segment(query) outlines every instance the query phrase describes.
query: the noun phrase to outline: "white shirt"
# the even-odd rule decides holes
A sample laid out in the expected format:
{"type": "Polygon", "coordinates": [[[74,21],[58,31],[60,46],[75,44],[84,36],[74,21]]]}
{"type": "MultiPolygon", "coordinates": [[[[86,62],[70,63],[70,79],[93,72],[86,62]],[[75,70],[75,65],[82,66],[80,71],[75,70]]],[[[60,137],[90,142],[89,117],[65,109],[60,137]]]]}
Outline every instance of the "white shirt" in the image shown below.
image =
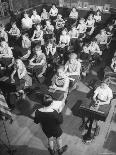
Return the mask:
{"type": "Polygon", "coordinates": [[[113,98],[113,94],[112,91],[108,86],[104,89],[99,86],[94,92],[94,93],[97,97],[99,99],[105,102],[106,101],[110,98],[111,100],[113,98]]]}
{"type": "Polygon", "coordinates": [[[58,9],[56,7],[55,9],[51,8],[49,13],[50,13],[51,16],[57,16],[58,12],[58,9]]]}
{"type": "Polygon", "coordinates": [[[96,22],[100,22],[101,20],[101,16],[95,15],[94,14],[94,18],[96,22]]]}
{"type": "Polygon", "coordinates": [[[50,107],[58,112],[61,112],[63,109],[65,105],[65,102],[63,101],[58,101],[54,100],[50,106],[50,107]]]}
{"type": "Polygon", "coordinates": [[[34,24],[35,23],[41,22],[41,17],[38,15],[32,15],[31,18],[34,24]]]}
{"type": "Polygon", "coordinates": [[[75,12],[71,11],[69,17],[73,19],[77,19],[78,17],[78,12],[75,12]]]}
{"type": "Polygon", "coordinates": [[[29,18],[23,18],[22,21],[22,28],[27,29],[33,28],[32,27],[33,23],[31,18],[27,17],[29,18]]]}

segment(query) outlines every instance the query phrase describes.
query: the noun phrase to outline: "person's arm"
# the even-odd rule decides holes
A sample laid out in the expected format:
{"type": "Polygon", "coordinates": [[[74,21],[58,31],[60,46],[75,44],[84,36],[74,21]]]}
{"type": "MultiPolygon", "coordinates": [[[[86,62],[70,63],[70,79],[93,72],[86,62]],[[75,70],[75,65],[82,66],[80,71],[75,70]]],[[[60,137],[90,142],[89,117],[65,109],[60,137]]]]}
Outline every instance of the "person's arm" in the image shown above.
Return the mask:
{"type": "Polygon", "coordinates": [[[52,48],[51,54],[54,55],[56,52],[56,47],[52,48]]]}
{"type": "Polygon", "coordinates": [[[100,55],[102,55],[102,52],[99,47],[97,43],[96,46],[96,50],[94,51],[100,55]]]}
{"type": "Polygon", "coordinates": [[[43,31],[41,31],[41,33],[39,37],[35,39],[33,39],[34,41],[38,40],[42,40],[43,38],[43,31]]]}
{"type": "Polygon", "coordinates": [[[68,34],[67,39],[67,45],[69,45],[70,41],[70,36],[68,34]]]}
{"type": "Polygon", "coordinates": [[[105,44],[103,45],[107,44],[108,36],[107,38],[107,34],[104,38],[105,39],[101,41],[100,44],[105,44]]]}
{"type": "Polygon", "coordinates": [[[99,90],[99,88],[98,88],[94,91],[93,100],[94,101],[96,102],[96,98],[98,94],[99,90]]]}
{"type": "Polygon", "coordinates": [[[13,56],[11,64],[8,65],[9,68],[14,65],[14,61],[15,63],[14,58],[13,56]]]}
{"type": "Polygon", "coordinates": [[[45,58],[43,58],[40,63],[32,63],[36,66],[40,65],[40,66],[44,64],[46,62],[45,58]]]}
{"type": "Polygon", "coordinates": [[[11,57],[13,57],[13,53],[10,47],[8,47],[8,51],[7,54],[3,55],[3,57],[13,58],[11,57]]]}
{"type": "Polygon", "coordinates": [[[49,12],[50,16],[52,16],[52,7],[49,12]]]}
{"type": "Polygon", "coordinates": [[[17,27],[17,32],[16,36],[20,37],[21,34],[19,29],[17,27]]]}
{"type": "Polygon", "coordinates": [[[7,32],[10,34],[12,34],[12,28],[7,32]]]}
{"type": "Polygon", "coordinates": [[[64,86],[62,87],[56,87],[55,90],[56,90],[65,91],[63,92],[68,91],[69,83],[69,78],[67,76],[65,79],[64,86]]]}
{"type": "Polygon", "coordinates": [[[42,77],[46,70],[47,66],[47,64],[43,66],[42,71],[38,76],[38,77],[42,77]]]}
{"type": "Polygon", "coordinates": [[[40,118],[39,114],[38,109],[35,111],[34,122],[35,123],[37,124],[40,123],[40,118]]]}
{"type": "Polygon", "coordinates": [[[112,90],[109,88],[108,87],[108,91],[107,102],[106,100],[105,104],[110,104],[111,100],[112,100],[113,96],[112,90]]]}
{"type": "Polygon", "coordinates": [[[7,43],[8,41],[8,36],[6,32],[5,31],[4,38],[7,43]]]}
{"type": "Polygon", "coordinates": [[[25,67],[22,73],[20,73],[19,68],[17,72],[18,72],[18,76],[20,80],[21,79],[25,76],[27,71],[26,72],[26,68],[25,67]]]}
{"type": "Polygon", "coordinates": [[[68,66],[69,62],[67,62],[64,67],[64,71],[67,75],[68,73],[68,66]]]}
{"type": "Polygon", "coordinates": [[[29,65],[33,65],[36,64],[32,62],[36,59],[35,58],[34,56],[29,62],[29,65]]]}
{"type": "Polygon", "coordinates": [[[36,40],[34,38],[36,33],[35,30],[31,39],[32,41],[36,40]]]}
{"type": "Polygon", "coordinates": [[[14,68],[14,70],[11,75],[11,82],[14,82],[14,76],[16,72],[16,68],[14,68]]]}
{"type": "Polygon", "coordinates": [[[112,60],[111,67],[114,71],[114,64],[115,64],[114,60],[112,60]]]}

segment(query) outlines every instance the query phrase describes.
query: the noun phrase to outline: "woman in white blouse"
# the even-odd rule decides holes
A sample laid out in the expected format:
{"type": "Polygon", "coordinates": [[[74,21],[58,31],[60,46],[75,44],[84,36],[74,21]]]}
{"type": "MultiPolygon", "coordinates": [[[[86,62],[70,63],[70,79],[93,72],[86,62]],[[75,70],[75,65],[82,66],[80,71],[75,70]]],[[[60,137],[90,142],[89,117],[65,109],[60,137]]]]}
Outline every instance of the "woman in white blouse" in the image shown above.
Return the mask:
{"type": "Polygon", "coordinates": [[[38,15],[36,10],[33,10],[33,13],[31,17],[33,24],[40,24],[41,22],[41,17],[38,15]]]}
{"type": "Polygon", "coordinates": [[[54,20],[56,20],[58,14],[58,10],[55,4],[53,4],[49,12],[50,16],[50,17],[52,24],[54,24],[54,20]]]}
{"type": "Polygon", "coordinates": [[[30,76],[28,74],[25,66],[21,59],[16,59],[15,62],[14,66],[14,70],[11,75],[11,81],[12,83],[17,82],[16,85],[18,84],[19,86],[18,90],[19,89],[25,89],[31,86],[32,86],[32,80],[30,76]],[[22,83],[24,83],[23,87],[22,85],[21,87],[21,80],[25,82],[22,83]],[[14,77],[15,77],[16,74],[18,79],[17,80],[16,82],[14,77]]]}
{"type": "Polygon", "coordinates": [[[23,17],[21,21],[22,23],[22,29],[24,30],[28,30],[32,28],[33,22],[32,20],[27,13],[24,13],[24,19],[23,17]]]}
{"type": "Polygon", "coordinates": [[[42,46],[43,42],[43,30],[41,30],[41,26],[39,25],[37,25],[35,30],[34,31],[33,35],[31,39],[32,41],[35,45],[40,42],[42,46]]]}
{"type": "Polygon", "coordinates": [[[86,31],[88,35],[91,35],[93,33],[95,26],[94,28],[95,20],[93,16],[93,14],[90,14],[87,19],[86,22],[87,30],[86,31]]]}
{"type": "Polygon", "coordinates": [[[94,16],[96,26],[98,26],[98,23],[99,25],[102,19],[100,10],[97,10],[95,15],[94,16]]]}

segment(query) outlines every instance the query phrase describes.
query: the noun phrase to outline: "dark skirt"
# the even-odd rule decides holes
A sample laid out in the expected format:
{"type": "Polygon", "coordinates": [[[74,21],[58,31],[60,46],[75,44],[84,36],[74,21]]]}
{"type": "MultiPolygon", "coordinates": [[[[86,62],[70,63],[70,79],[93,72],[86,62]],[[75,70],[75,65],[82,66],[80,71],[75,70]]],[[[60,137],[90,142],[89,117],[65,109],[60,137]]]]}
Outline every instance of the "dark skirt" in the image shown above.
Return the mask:
{"type": "Polygon", "coordinates": [[[56,138],[60,137],[62,134],[62,128],[61,130],[60,125],[58,128],[54,130],[50,130],[50,132],[48,129],[42,128],[42,129],[45,134],[47,138],[55,137],[56,138]]]}

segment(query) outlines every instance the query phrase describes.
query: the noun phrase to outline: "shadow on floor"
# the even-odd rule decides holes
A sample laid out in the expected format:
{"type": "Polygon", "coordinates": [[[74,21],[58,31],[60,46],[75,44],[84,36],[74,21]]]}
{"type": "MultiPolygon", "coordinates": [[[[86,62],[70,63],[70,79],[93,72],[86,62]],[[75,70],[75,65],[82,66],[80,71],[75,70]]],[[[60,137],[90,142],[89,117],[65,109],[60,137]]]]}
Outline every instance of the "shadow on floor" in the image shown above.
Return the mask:
{"type": "MultiPolygon", "coordinates": [[[[11,154],[14,155],[12,154],[17,155],[47,155],[50,153],[46,150],[41,150],[36,148],[32,148],[25,145],[23,146],[11,146],[11,150],[12,149],[15,151],[11,154]]],[[[11,153],[9,153],[7,148],[2,144],[0,146],[0,155],[8,155],[11,153]]]]}
{"type": "Polygon", "coordinates": [[[107,139],[106,140],[103,147],[110,151],[115,152],[116,154],[116,132],[114,131],[110,131],[110,132],[107,139]]]}

